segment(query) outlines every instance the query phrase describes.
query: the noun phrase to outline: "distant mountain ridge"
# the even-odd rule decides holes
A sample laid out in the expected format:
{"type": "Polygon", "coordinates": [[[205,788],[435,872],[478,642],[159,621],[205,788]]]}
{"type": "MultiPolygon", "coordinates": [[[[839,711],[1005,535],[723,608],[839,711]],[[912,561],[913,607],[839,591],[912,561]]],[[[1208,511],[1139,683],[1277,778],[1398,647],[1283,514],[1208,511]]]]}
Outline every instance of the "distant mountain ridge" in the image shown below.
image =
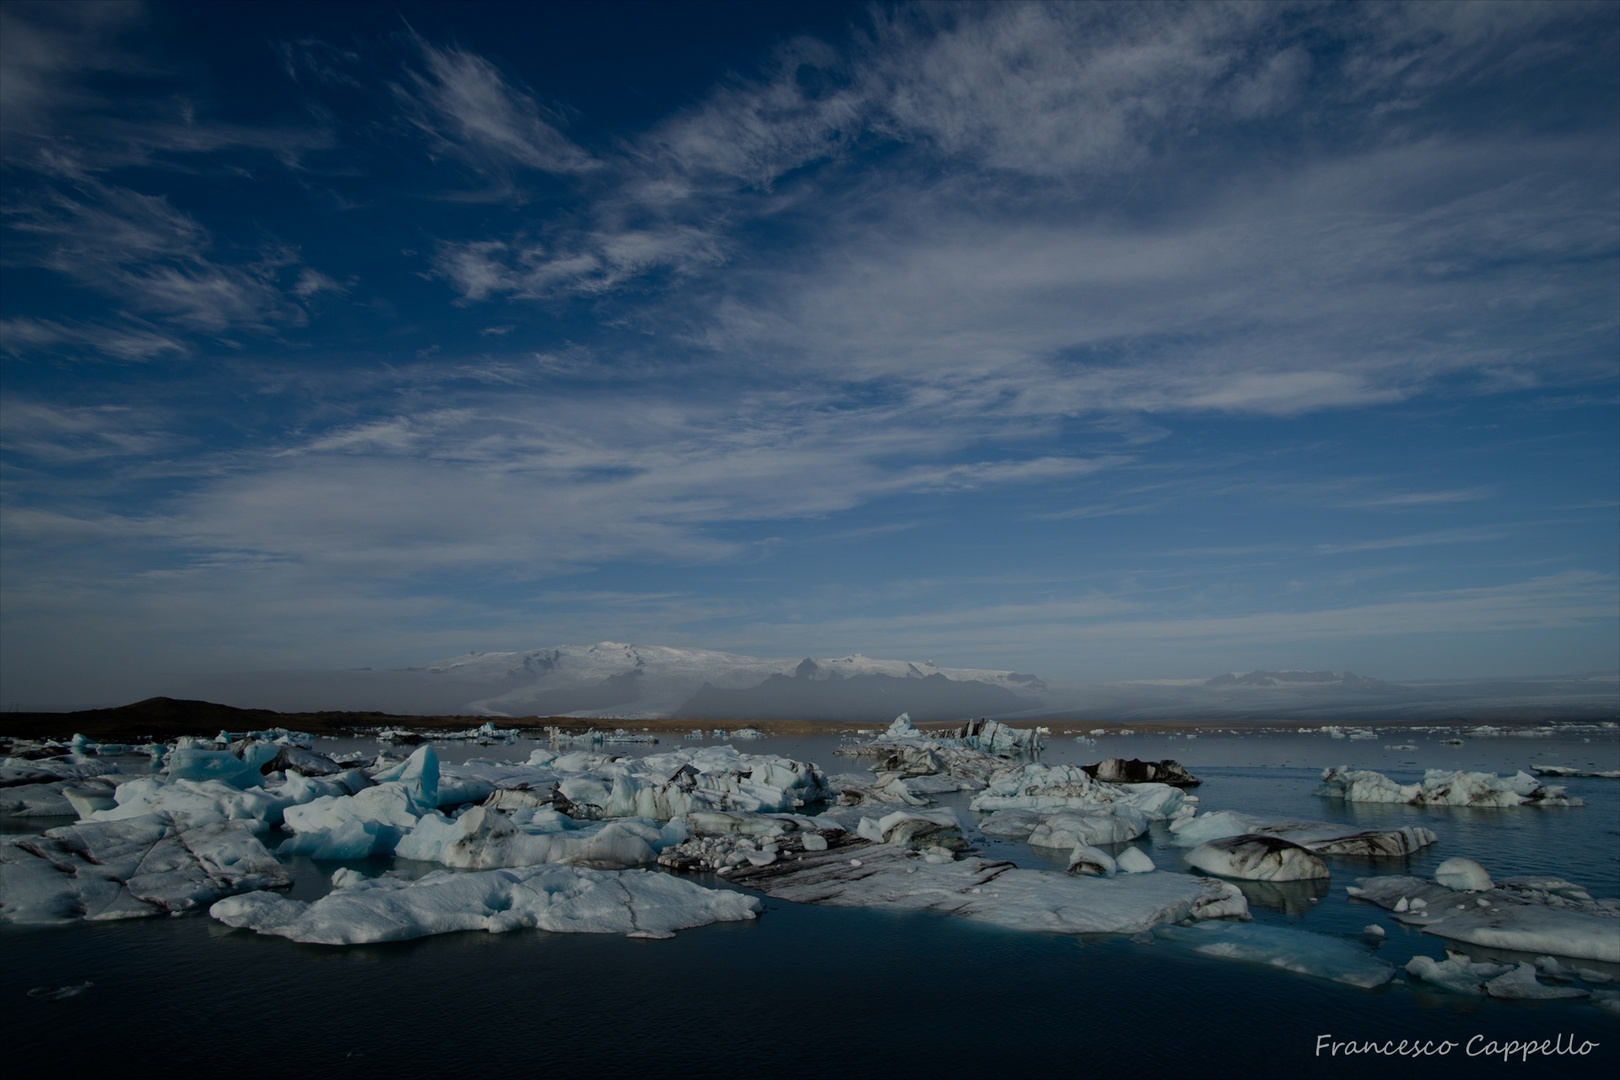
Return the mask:
{"type": "Polygon", "coordinates": [[[489,692],[470,703],[471,711],[493,715],[586,715],[743,719],[750,718],[883,720],[908,710],[919,720],[1004,715],[1037,707],[1048,687],[1037,675],[1008,671],[941,667],[931,661],[884,660],[854,654],[833,658],[771,659],[707,650],[602,642],[587,646],[564,645],[516,653],[470,653],[405,669],[445,676],[486,686],[489,692]]]}

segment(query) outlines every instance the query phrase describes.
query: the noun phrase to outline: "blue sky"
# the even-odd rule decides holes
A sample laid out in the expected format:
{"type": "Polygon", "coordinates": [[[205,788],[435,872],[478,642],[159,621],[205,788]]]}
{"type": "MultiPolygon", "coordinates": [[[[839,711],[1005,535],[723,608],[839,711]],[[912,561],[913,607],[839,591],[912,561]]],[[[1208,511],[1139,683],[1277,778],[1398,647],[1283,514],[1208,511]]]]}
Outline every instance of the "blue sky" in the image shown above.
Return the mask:
{"type": "Polygon", "coordinates": [[[458,654],[607,639],[787,656],[868,653],[1087,680],[1197,677],[1255,667],[1347,668],[1389,679],[1612,670],[1620,653],[1620,9],[1611,4],[879,6],[832,4],[7,4],[3,29],[1,699],[30,704],[130,700],[199,674],[284,668],[388,666],[458,654]]]}

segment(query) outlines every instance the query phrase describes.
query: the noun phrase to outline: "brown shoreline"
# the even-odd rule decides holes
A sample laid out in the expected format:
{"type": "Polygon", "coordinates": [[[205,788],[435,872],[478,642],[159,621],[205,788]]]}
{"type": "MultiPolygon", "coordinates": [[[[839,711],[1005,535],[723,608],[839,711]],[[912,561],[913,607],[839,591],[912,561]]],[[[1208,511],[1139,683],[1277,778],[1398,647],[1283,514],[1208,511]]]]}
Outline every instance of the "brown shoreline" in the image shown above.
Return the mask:
{"type": "MultiPolygon", "coordinates": [[[[317,735],[338,736],[392,727],[421,732],[469,730],[489,719],[498,727],[538,735],[553,727],[569,732],[623,728],[633,733],[675,736],[700,728],[729,730],[750,726],[775,737],[841,735],[883,729],[889,719],[864,721],[752,719],[630,719],[559,717],[489,718],[465,715],[405,715],[376,712],[280,712],[158,697],[116,708],[54,713],[28,712],[0,713],[0,738],[66,739],[77,733],[96,741],[133,742],[281,727],[317,735]]],[[[1531,727],[1562,723],[1615,723],[1614,715],[1550,715],[1529,710],[1516,714],[1505,711],[1484,716],[1453,716],[1441,718],[1365,719],[1252,718],[1144,721],[1080,719],[1060,716],[1009,721],[1014,728],[1049,727],[1054,736],[1084,735],[1103,728],[1108,734],[1181,734],[1205,732],[1257,733],[1332,726],[1412,729],[1468,726],[1531,727]]],[[[918,723],[924,732],[955,728],[956,722],[918,723]]]]}

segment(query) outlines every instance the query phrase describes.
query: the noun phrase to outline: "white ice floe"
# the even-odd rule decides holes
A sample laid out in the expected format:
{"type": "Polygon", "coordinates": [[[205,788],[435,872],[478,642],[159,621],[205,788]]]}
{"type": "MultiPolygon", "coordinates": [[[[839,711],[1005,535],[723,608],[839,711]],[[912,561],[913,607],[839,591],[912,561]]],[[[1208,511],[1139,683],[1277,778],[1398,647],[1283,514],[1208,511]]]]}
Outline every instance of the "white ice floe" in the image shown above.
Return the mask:
{"type": "Polygon", "coordinates": [[[1208,841],[1192,849],[1185,857],[1189,865],[1203,872],[1236,879],[1256,881],[1291,881],[1327,878],[1329,873],[1326,863],[1308,848],[1276,836],[1247,834],[1208,841]]]}
{"type": "Polygon", "coordinates": [[[285,869],[263,846],[245,821],[220,821],[194,827],[178,827],[170,817],[155,814],[107,822],[88,822],[52,829],[40,836],[15,837],[0,845],[0,922],[43,923],[81,918],[95,921],[184,913],[236,892],[283,887],[291,882],[285,869]]]}
{"type": "Polygon", "coordinates": [[[1436,883],[1458,891],[1476,892],[1490,890],[1494,884],[1488,873],[1482,865],[1476,861],[1465,857],[1458,856],[1446,859],[1435,869],[1434,878],[1436,883]]]}
{"type": "Polygon", "coordinates": [[[1230,883],[1188,875],[1164,873],[1118,875],[1108,878],[1019,869],[1009,863],[971,857],[954,860],[920,856],[895,846],[869,844],[855,838],[838,836],[827,850],[761,867],[739,868],[733,879],[772,896],[794,902],[837,906],[938,911],[1018,929],[1062,933],[1139,933],[1161,923],[1192,919],[1246,917],[1249,909],[1240,891],[1230,883]]]}
{"type": "Polygon", "coordinates": [[[620,933],[635,937],[668,938],[679,930],[720,922],[752,919],[761,906],[757,899],[742,893],[705,888],[664,873],[643,870],[605,871],[554,865],[464,873],[443,870],[412,881],[389,877],[353,882],[309,904],[266,891],[224,899],[210,907],[210,915],[227,925],[313,944],[348,945],[403,940],[462,930],[480,930],[495,933],[527,928],[569,933],[620,933]]]}
{"type": "Polygon", "coordinates": [[[1483,892],[1461,891],[1415,877],[1389,876],[1358,879],[1349,894],[1391,910],[1398,921],[1450,940],[1529,953],[1620,963],[1620,900],[1593,900],[1583,889],[1560,879],[1542,878],[1498,879],[1492,888],[1483,892]]]}
{"type": "Polygon", "coordinates": [[[1156,870],[1156,866],[1148,855],[1139,848],[1132,846],[1125,848],[1118,854],[1114,856],[1117,870],[1121,873],[1150,873],[1156,870]]]}
{"type": "Polygon", "coordinates": [[[1203,922],[1190,927],[1168,926],[1158,928],[1154,934],[1187,945],[1202,955],[1259,964],[1368,989],[1383,985],[1393,977],[1395,968],[1370,954],[1364,946],[1352,941],[1288,927],[1251,923],[1217,923],[1203,922]]]}
{"type": "Polygon", "coordinates": [[[1207,841],[1248,834],[1272,836],[1303,846],[1320,855],[1348,855],[1378,857],[1404,856],[1437,841],[1434,831],[1418,826],[1369,829],[1350,824],[1268,819],[1260,816],[1227,810],[1208,813],[1171,822],[1170,829],[1175,843],[1181,846],[1195,846],[1207,841]]]}
{"type": "Polygon", "coordinates": [[[1521,771],[1510,777],[1500,777],[1494,773],[1427,770],[1421,783],[1403,785],[1378,772],[1335,767],[1324,770],[1318,795],[1353,802],[1485,807],[1546,806],[1581,806],[1583,801],[1567,796],[1563,787],[1545,785],[1529,774],[1521,771]]]}

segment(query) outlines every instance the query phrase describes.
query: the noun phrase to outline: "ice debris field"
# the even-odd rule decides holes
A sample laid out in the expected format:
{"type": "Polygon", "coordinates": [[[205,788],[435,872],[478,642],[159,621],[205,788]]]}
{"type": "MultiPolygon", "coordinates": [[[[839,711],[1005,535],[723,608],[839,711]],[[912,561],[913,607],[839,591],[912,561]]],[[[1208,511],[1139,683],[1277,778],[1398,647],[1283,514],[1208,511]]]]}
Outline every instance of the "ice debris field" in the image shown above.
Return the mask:
{"type": "MultiPolygon", "coordinates": [[[[1531,815],[1582,804],[1543,777],[1429,769],[1419,783],[1400,783],[1377,771],[1328,767],[1316,793],[1324,804],[1387,804],[1397,816],[1366,822],[1300,820],[1238,810],[1199,811],[1198,779],[1173,760],[1042,761],[1039,734],[984,720],[925,735],[903,715],[875,737],[837,747],[853,771],[828,773],[815,763],[717,745],[621,754],[593,739],[558,739],[518,760],[445,761],[430,742],[408,754],[320,754],[309,736],[279,730],[139,746],[18,744],[0,767],[0,812],[10,824],[0,846],[0,921],[19,927],[199,913],[238,930],[328,946],[364,945],[462,931],[620,934],[656,940],[702,925],[757,919],[765,898],[799,904],[938,912],[1028,933],[1145,936],[1211,958],[1272,968],[1368,989],[1403,983],[1456,995],[1539,1000],[1574,999],[1620,1015],[1620,905],[1559,876],[1496,876],[1478,860],[1452,856],[1423,878],[1405,873],[1410,856],[1445,840],[1445,820],[1425,818],[1426,807],[1531,815]],[[1312,903],[1339,877],[1338,887],[1372,920],[1354,935],[1254,921],[1250,904],[1270,890],[1312,903]],[[1444,940],[1446,957],[1378,955],[1390,932],[1405,927],[1444,940]],[[289,898],[291,857],[333,865],[315,899],[289,898]],[[383,858],[393,867],[370,875],[340,863],[383,858]]],[[[468,735],[495,746],[512,740],[488,724],[468,735]]]]}

